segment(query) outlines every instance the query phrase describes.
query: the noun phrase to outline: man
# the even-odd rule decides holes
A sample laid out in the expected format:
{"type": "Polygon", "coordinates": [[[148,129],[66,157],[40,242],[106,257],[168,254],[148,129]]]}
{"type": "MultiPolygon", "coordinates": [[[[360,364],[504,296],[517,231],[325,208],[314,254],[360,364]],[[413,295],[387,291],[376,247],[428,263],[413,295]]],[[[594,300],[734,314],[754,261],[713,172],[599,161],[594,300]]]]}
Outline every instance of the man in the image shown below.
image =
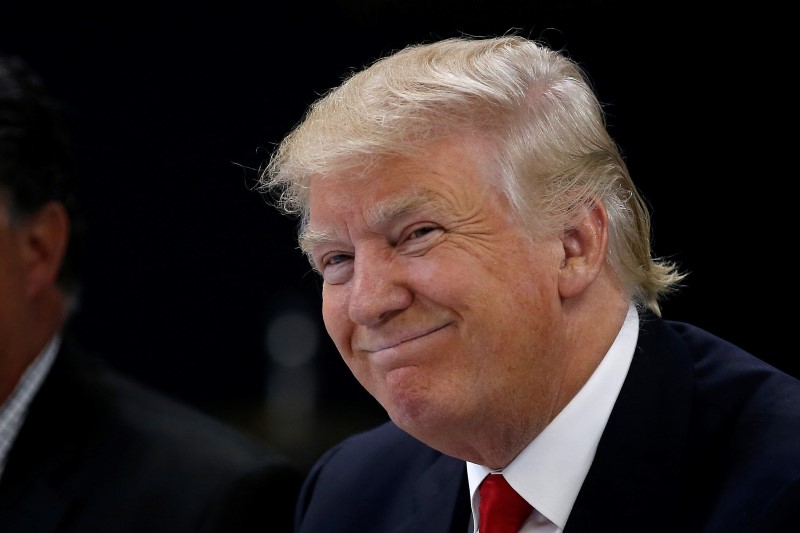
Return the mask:
{"type": "Polygon", "coordinates": [[[75,209],[75,187],[62,117],[37,78],[18,57],[0,56],[0,531],[7,533],[56,532],[65,533],[288,532],[292,530],[292,511],[302,478],[290,465],[228,427],[142,387],[105,367],[102,360],[81,352],[65,326],[77,294],[76,250],[82,229],[75,209]]]}
{"type": "Polygon", "coordinates": [[[648,212],[606,127],[601,107],[578,67],[561,54],[521,37],[509,36],[494,39],[454,39],[408,47],[357,73],[319,100],[276,150],[261,176],[261,191],[274,193],[281,210],[301,216],[300,245],[323,280],[322,311],[327,330],[353,374],[386,410],[392,422],[344,441],[321,457],[307,478],[297,505],[297,532],[490,532],[483,481],[504,479],[528,506],[519,532],[771,532],[797,526],[800,513],[800,383],[727,342],[693,326],[661,319],[659,302],[684,279],[675,264],[651,257],[648,212]]]}

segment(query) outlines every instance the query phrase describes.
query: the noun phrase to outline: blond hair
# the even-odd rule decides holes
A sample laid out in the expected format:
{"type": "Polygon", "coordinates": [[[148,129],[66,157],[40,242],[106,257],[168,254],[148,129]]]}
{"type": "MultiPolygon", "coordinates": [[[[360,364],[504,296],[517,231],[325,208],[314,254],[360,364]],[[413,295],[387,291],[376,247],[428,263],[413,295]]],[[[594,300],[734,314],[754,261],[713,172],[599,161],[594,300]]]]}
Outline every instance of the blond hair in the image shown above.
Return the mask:
{"type": "Polygon", "coordinates": [[[466,132],[477,133],[489,140],[496,150],[492,156],[498,182],[529,234],[568,229],[587,205],[601,201],[609,215],[608,261],[626,292],[637,303],[660,315],[659,299],[676,288],[684,276],[672,262],[652,257],[650,217],[645,202],[632,181],[620,151],[607,130],[604,112],[583,69],[565,55],[519,35],[493,38],[455,38],[409,46],[372,64],[314,102],[301,122],[281,142],[260,174],[259,190],[271,193],[281,211],[301,217],[301,232],[307,221],[310,180],[345,171],[361,172],[389,156],[412,154],[430,142],[466,132]]]}

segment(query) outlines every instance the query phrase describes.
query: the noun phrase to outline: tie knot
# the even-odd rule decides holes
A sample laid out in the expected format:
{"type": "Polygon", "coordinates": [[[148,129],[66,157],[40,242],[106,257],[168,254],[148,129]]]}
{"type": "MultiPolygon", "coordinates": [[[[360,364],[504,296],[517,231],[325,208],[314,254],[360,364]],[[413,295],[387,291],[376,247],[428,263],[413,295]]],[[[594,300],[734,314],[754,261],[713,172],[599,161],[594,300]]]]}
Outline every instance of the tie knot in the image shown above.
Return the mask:
{"type": "Polygon", "coordinates": [[[480,497],[479,518],[479,533],[516,533],[532,511],[532,506],[515,491],[501,474],[489,474],[479,486],[480,497]]]}

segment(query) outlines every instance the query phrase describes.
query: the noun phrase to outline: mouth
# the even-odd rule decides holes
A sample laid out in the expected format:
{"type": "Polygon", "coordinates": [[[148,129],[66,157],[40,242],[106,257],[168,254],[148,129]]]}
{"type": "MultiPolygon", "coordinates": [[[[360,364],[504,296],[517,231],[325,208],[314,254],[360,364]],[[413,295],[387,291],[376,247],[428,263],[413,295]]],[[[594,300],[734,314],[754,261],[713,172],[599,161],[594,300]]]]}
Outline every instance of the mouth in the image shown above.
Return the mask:
{"type": "Polygon", "coordinates": [[[405,345],[434,334],[452,324],[448,323],[428,329],[390,338],[378,339],[373,343],[364,343],[373,345],[364,348],[364,351],[371,354],[375,354],[396,348],[400,348],[405,345]]]}

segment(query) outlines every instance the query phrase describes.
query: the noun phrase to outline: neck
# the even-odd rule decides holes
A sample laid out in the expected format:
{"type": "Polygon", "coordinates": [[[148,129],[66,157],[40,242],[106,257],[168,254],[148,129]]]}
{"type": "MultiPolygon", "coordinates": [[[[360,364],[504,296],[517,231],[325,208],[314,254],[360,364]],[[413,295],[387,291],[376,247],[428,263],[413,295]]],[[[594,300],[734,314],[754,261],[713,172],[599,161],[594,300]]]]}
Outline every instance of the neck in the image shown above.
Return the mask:
{"type": "Polygon", "coordinates": [[[504,468],[561,412],[587,382],[607,353],[622,327],[629,308],[629,299],[609,280],[600,280],[578,299],[564,303],[563,310],[564,346],[560,348],[559,369],[551,375],[553,379],[543,393],[551,397],[544,404],[550,405],[549,411],[530,418],[525,406],[517,406],[516,411],[509,412],[502,427],[495,427],[483,442],[484,446],[472,450],[470,461],[495,469],[504,468]]]}

